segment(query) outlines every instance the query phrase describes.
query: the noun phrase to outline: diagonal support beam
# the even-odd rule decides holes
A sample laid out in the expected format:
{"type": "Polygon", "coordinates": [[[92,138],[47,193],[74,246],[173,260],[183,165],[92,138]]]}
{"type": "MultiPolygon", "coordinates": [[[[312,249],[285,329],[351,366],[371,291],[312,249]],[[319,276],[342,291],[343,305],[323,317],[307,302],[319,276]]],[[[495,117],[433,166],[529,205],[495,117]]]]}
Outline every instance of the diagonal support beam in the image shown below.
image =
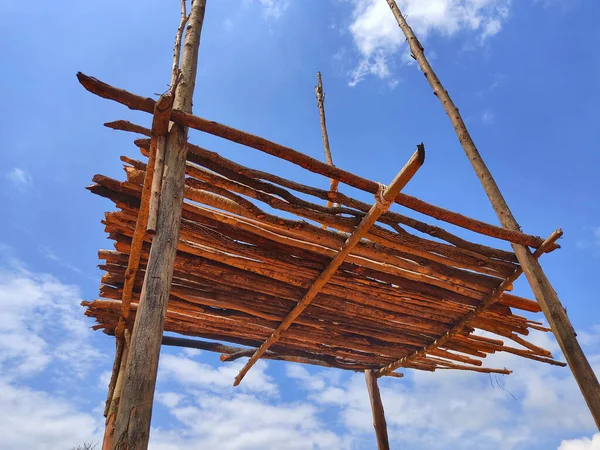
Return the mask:
{"type": "MultiPolygon", "coordinates": [[[[600,384],[576,337],[574,329],[561,302],[540,265],[528,247],[512,242],[512,247],[523,270],[534,294],[551,328],[576,380],[598,428],[600,429],[600,384]]],[[[504,229],[515,232],[521,230],[489,170],[473,141],[459,112],[426,58],[423,47],[406,21],[394,0],[386,0],[400,28],[405,35],[412,53],[451,121],[461,145],[482,185],[504,229]]]]}
{"type": "Polygon", "coordinates": [[[291,325],[294,321],[310,304],[322,288],[330,279],[346,258],[366,234],[376,221],[389,207],[401,190],[414,175],[424,162],[425,154],[425,147],[421,144],[417,146],[417,150],[391,183],[380,195],[376,195],[376,201],[367,214],[362,220],[352,234],[343,245],[340,250],[298,303],[273,333],[256,351],[247,362],[236,377],[234,382],[234,386],[238,385],[249,370],[273,344],[277,342],[281,336],[291,325]]]}

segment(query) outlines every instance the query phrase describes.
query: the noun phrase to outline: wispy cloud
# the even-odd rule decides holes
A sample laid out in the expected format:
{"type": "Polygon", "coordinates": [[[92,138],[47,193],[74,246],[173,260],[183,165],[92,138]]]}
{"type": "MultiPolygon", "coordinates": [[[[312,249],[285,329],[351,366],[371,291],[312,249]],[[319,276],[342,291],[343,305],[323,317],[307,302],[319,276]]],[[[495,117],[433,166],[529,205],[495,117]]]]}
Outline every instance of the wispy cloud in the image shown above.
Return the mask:
{"type": "Polygon", "coordinates": [[[277,19],[283,16],[283,15],[288,8],[290,4],[290,0],[258,0],[264,10],[264,14],[266,18],[277,19]]]}
{"type": "Polygon", "coordinates": [[[30,174],[24,170],[15,166],[11,171],[7,173],[7,177],[11,182],[15,188],[19,190],[24,191],[33,187],[33,180],[30,174]]]}
{"type": "MultiPolygon", "coordinates": [[[[501,30],[502,25],[509,15],[511,0],[431,0],[426,2],[419,0],[405,0],[399,3],[403,13],[407,15],[411,25],[421,40],[425,40],[429,34],[436,32],[448,36],[463,30],[471,31],[480,44],[501,30]]],[[[369,74],[383,79],[391,77],[391,71],[389,67],[390,59],[403,47],[405,40],[386,2],[377,0],[353,0],[354,6],[352,22],[349,27],[360,59],[351,74],[349,84],[354,87],[369,74]]]]}
{"type": "MultiPolygon", "coordinates": [[[[0,422],[0,433],[3,437],[3,446],[7,448],[46,448],[54,450],[73,447],[85,441],[99,441],[102,427],[101,412],[96,415],[80,411],[74,398],[80,395],[76,387],[96,364],[102,367],[103,358],[100,351],[90,343],[88,324],[81,311],[79,288],[64,284],[49,274],[29,272],[21,262],[15,263],[14,259],[0,247],[0,333],[3,337],[0,343],[0,416],[10,419],[0,422]],[[27,386],[36,377],[44,379],[45,388],[27,386]],[[69,397],[64,398],[60,393],[68,386],[69,397]]],[[[89,396],[90,386],[85,385],[85,392],[89,396]]]]}
{"type": "Polygon", "coordinates": [[[576,247],[583,250],[589,250],[591,249],[596,251],[600,250],[600,226],[596,227],[585,227],[583,235],[576,243],[576,247]]]}
{"type": "Polygon", "coordinates": [[[481,116],[481,122],[485,125],[493,125],[495,122],[495,118],[496,120],[495,114],[490,110],[484,110],[481,116]]]}
{"type": "Polygon", "coordinates": [[[50,248],[44,245],[40,245],[39,248],[40,253],[47,258],[74,272],[79,274],[82,273],[80,269],[65,261],[54,253],[50,248]]]}
{"type": "Polygon", "coordinates": [[[230,32],[233,30],[234,26],[233,20],[230,18],[226,18],[223,22],[223,27],[226,32],[230,32]]]}

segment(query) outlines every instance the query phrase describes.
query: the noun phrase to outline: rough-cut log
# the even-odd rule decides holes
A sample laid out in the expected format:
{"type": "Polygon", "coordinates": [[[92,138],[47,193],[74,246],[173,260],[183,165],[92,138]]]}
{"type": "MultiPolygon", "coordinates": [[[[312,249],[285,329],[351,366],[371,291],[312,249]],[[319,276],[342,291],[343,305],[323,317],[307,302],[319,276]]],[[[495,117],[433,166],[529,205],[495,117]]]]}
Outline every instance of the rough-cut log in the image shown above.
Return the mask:
{"type": "Polygon", "coordinates": [[[375,430],[377,442],[378,450],[389,450],[389,444],[386,421],[385,419],[384,410],[378,385],[377,377],[373,370],[365,370],[365,377],[370,400],[373,418],[373,425],[375,430]]]}
{"type": "Polygon", "coordinates": [[[414,175],[424,161],[425,153],[425,147],[421,144],[411,158],[386,189],[381,186],[374,205],[342,247],[330,263],[312,285],[296,306],[286,317],[277,329],[261,346],[249,360],[236,377],[234,386],[239,385],[244,376],[252,366],[269,347],[276,342],[279,338],[291,325],[294,321],[308,306],[323,287],[330,279],[354,248],[373,225],[382,213],[387,210],[395,197],[414,175]]]}
{"type": "MultiPolygon", "coordinates": [[[[576,334],[563,306],[536,258],[522,242],[514,241],[512,246],[537,300],[547,319],[585,399],[598,428],[600,429],[600,385],[594,372],[576,338],[576,334]]],[[[503,227],[508,231],[516,231],[520,228],[492,175],[475,145],[459,112],[426,58],[422,46],[403,16],[394,0],[387,0],[393,14],[406,37],[412,53],[419,64],[434,92],[442,104],[451,121],[460,142],[479,179],[503,227]]]]}
{"type": "MultiPolygon", "coordinates": [[[[131,450],[138,449],[146,449],[148,445],[152,410],[159,356],[168,300],[171,288],[172,270],[179,234],[180,221],[183,198],[188,129],[185,125],[177,124],[169,130],[166,169],[159,207],[157,228],[151,251],[140,302],[140,307],[134,324],[122,395],[115,426],[115,448],[131,450]]],[[[175,94],[174,107],[183,111],[190,112],[192,108],[192,99],[196,75],[199,44],[206,3],[205,0],[194,0],[192,7],[185,38],[181,66],[181,79],[175,94]]]]}
{"type": "MultiPolygon", "coordinates": [[[[219,123],[198,117],[175,108],[171,116],[172,121],[264,152],[296,164],[312,172],[336,179],[350,186],[375,194],[378,189],[378,183],[363,178],[333,166],[328,165],[297,151],[265,139],[227,126],[219,123]]],[[[430,204],[405,194],[399,194],[395,200],[397,203],[421,213],[472,231],[492,237],[536,248],[543,242],[542,238],[525,234],[519,231],[506,229],[491,225],[430,204]]],[[[89,91],[101,97],[116,101],[127,106],[131,109],[152,113],[155,101],[150,98],[144,98],[118,88],[109,85],[80,72],[76,75],[81,84],[89,91]]]]}

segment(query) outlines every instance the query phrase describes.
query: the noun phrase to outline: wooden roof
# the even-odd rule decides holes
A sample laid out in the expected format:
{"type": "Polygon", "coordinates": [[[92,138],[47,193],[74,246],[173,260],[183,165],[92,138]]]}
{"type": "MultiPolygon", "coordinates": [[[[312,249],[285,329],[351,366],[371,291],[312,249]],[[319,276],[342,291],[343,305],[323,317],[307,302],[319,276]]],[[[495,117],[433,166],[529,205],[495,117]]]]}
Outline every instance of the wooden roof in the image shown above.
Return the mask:
{"type": "MultiPolygon", "coordinates": [[[[482,360],[489,354],[502,351],[553,364],[564,365],[553,360],[549,352],[530,343],[525,339],[531,329],[550,331],[520,314],[541,312],[537,302],[503,292],[521,273],[514,253],[468,241],[437,227],[391,210],[383,214],[309,306],[271,348],[265,357],[355,370],[404,367],[422,370],[451,369],[509,373],[508,369],[483,367],[482,360]]],[[[371,206],[340,192],[332,192],[240,165],[211,151],[189,144],[184,208],[165,331],[233,343],[256,349],[270,336],[336,254],[371,206]]],[[[84,302],[87,315],[96,319],[98,329],[115,330],[123,311],[123,289],[144,188],[147,163],[124,157],[126,180],[120,181],[96,174],[89,191],[112,200],[118,209],[104,214],[105,229],[116,248],[98,252],[104,272],[98,301],[84,302]]],[[[174,110],[171,119],[213,134],[279,156],[324,176],[323,185],[329,185],[329,178],[373,193],[378,184],[247,133],[174,110]]],[[[494,227],[400,193],[395,202],[419,212],[491,236],[538,248],[536,256],[556,248],[556,235],[548,240],[494,227]]],[[[92,92],[148,112],[155,107],[154,101],[122,91],[80,74],[80,81],[92,92]]],[[[129,327],[133,324],[153,234],[144,233],[138,272],[132,278],[131,316],[126,320],[129,327]]],[[[151,130],[122,121],[106,125],[151,136],[151,130]]],[[[149,156],[150,138],[135,141],[144,156],[149,156]]]]}

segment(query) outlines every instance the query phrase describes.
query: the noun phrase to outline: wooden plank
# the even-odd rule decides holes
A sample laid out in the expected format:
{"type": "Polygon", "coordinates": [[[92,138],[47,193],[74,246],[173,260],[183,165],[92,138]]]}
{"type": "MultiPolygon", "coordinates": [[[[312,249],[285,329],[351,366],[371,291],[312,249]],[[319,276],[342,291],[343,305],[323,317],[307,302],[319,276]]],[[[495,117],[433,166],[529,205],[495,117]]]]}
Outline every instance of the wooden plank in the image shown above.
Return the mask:
{"type": "Polygon", "coordinates": [[[370,401],[373,417],[373,427],[374,425],[376,435],[378,450],[390,450],[386,423],[383,406],[378,385],[377,377],[373,370],[364,370],[367,387],[369,393],[370,401]]]}
{"type": "MultiPolygon", "coordinates": [[[[180,228],[180,220],[183,200],[188,128],[178,123],[172,127],[168,135],[166,164],[167,168],[162,190],[156,234],[153,241],[139,307],[134,324],[122,395],[116,418],[114,448],[131,450],[138,449],[147,449],[149,437],[152,408],[160,350],[169,295],[171,288],[172,274],[180,228]]],[[[174,104],[176,108],[190,112],[192,107],[192,99],[195,83],[199,45],[206,4],[206,0],[195,0],[192,5],[184,46],[181,65],[181,80],[176,90],[174,104]]]]}
{"type": "Polygon", "coordinates": [[[310,304],[323,287],[327,283],[347,257],[367,233],[382,213],[388,209],[396,196],[414,175],[423,163],[425,156],[424,144],[420,144],[417,150],[387,188],[381,194],[376,197],[376,201],[370,210],[343,245],[336,255],[315,281],[295,307],[286,317],[275,331],[257,350],[235,378],[234,386],[238,385],[248,371],[271,345],[278,341],[280,337],[291,325],[294,321],[310,304]]]}
{"type": "MultiPolygon", "coordinates": [[[[594,372],[576,338],[576,334],[564,308],[538,261],[528,248],[520,243],[513,242],[512,246],[536,298],[550,326],[578,384],[598,428],[600,429],[600,385],[594,372]]],[[[422,46],[406,21],[394,0],[386,0],[399,26],[406,36],[410,49],[450,119],[461,144],[479,179],[502,225],[507,230],[517,232],[520,228],[489,170],[474,143],[459,112],[426,58],[422,46]]]]}

